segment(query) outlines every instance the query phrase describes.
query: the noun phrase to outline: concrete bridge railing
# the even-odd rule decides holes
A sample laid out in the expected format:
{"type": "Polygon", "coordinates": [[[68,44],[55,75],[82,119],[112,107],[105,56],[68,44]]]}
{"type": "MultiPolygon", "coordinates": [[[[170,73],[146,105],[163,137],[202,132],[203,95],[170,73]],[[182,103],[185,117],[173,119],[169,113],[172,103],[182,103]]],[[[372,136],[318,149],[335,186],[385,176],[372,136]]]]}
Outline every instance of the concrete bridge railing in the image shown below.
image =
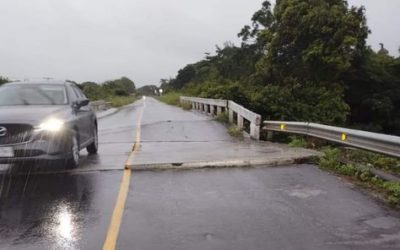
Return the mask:
{"type": "Polygon", "coordinates": [[[243,129],[246,119],[250,124],[250,137],[259,141],[260,135],[261,116],[253,112],[234,102],[229,100],[215,99],[208,99],[204,98],[192,97],[181,96],[180,99],[181,103],[189,103],[192,105],[192,109],[201,111],[213,116],[218,115],[224,112],[228,112],[229,120],[233,124],[235,115],[236,115],[236,124],[238,128],[243,129]]]}
{"type": "Polygon", "coordinates": [[[94,101],[90,102],[90,104],[95,112],[102,111],[109,109],[111,105],[110,104],[112,103],[108,102],[107,102],[103,100],[97,100],[99,101],[94,101]]]}

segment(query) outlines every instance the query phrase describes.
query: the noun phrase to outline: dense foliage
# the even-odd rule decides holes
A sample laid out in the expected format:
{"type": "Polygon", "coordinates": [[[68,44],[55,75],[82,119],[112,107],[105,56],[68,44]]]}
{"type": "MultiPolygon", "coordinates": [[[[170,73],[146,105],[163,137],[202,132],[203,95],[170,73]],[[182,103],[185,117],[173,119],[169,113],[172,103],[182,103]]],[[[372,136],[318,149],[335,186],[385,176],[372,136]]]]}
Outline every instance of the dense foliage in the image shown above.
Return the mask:
{"type": "Polygon", "coordinates": [[[107,99],[111,98],[115,96],[128,96],[133,94],[137,91],[135,85],[133,81],[126,77],[122,77],[122,78],[114,80],[107,81],[101,84],[98,84],[94,82],[85,82],[80,85],[87,97],[92,100],[107,99]]]}
{"type": "Polygon", "coordinates": [[[158,95],[158,87],[155,85],[148,85],[141,87],[137,89],[137,93],[141,95],[150,96],[154,95],[158,95]]]}
{"type": "Polygon", "coordinates": [[[205,59],[180,69],[175,79],[161,79],[161,88],[167,91],[179,91],[189,95],[213,98],[224,98],[231,99],[261,114],[267,119],[309,121],[329,124],[350,126],[387,133],[400,134],[400,58],[391,57],[384,48],[377,53],[365,45],[369,32],[366,22],[365,8],[350,7],[346,0],[316,0],[312,1],[296,0],[277,0],[273,8],[268,0],[262,3],[262,8],[252,16],[252,24],[244,27],[239,34],[243,41],[239,47],[227,42],[222,48],[217,46],[215,55],[206,55],[205,59]]]}

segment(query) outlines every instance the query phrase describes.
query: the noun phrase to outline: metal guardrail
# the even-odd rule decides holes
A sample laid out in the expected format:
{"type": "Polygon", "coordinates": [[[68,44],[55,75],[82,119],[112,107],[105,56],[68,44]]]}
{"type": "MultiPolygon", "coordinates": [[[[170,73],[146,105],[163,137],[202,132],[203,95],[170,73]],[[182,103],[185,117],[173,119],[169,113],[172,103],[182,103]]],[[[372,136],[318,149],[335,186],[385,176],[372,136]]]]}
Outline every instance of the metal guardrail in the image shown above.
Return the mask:
{"type": "Polygon", "coordinates": [[[110,102],[106,102],[103,100],[97,100],[99,101],[94,101],[90,102],[90,104],[94,111],[98,112],[99,111],[103,111],[109,109],[111,105],[110,105],[111,103],[110,102]]]}
{"type": "Polygon", "coordinates": [[[223,112],[228,112],[229,117],[229,121],[232,123],[234,120],[234,114],[237,114],[237,127],[241,129],[244,127],[244,120],[250,121],[250,137],[254,139],[259,140],[260,136],[260,132],[261,116],[253,112],[234,102],[229,100],[213,99],[200,98],[196,97],[191,97],[181,96],[180,99],[181,103],[191,103],[192,109],[199,110],[213,116],[221,114],[223,112]]]}
{"type": "Polygon", "coordinates": [[[392,156],[396,157],[400,157],[400,137],[351,129],[343,128],[312,123],[298,122],[293,122],[265,121],[263,129],[269,131],[275,131],[305,135],[322,139],[346,145],[392,156]]]}
{"type": "MultiPolygon", "coordinates": [[[[270,132],[274,131],[304,135],[318,138],[378,153],[380,153],[396,157],[400,157],[400,137],[376,133],[338,127],[323,125],[314,123],[298,122],[274,121],[265,121],[263,129],[270,132]]],[[[259,140],[260,134],[260,130],[261,116],[239,105],[232,101],[216,99],[209,99],[193,97],[189,97],[181,96],[180,102],[192,103],[192,108],[213,115],[217,115],[223,112],[228,112],[229,116],[229,121],[233,122],[234,113],[237,113],[237,126],[243,129],[244,119],[250,121],[250,136],[255,139],[259,140]]]]}

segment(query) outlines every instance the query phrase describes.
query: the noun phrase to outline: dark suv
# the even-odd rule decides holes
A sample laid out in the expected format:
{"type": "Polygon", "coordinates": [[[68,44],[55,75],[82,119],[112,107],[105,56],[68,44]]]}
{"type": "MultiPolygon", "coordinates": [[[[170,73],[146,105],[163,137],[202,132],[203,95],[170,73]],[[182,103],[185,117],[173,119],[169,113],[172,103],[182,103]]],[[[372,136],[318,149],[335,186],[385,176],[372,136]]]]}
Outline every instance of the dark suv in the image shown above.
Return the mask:
{"type": "Polygon", "coordinates": [[[29,161],[56,160],[72,168],[79,166],[79,151],[86,147],[89,154],[96,154],[98,149],[97,121],[95,114],[90,106],[89,101],[76,84],[62,81],[64,82],[16,82],[4,84],[0,88],[0,163],[15,163],[29,161]]]}

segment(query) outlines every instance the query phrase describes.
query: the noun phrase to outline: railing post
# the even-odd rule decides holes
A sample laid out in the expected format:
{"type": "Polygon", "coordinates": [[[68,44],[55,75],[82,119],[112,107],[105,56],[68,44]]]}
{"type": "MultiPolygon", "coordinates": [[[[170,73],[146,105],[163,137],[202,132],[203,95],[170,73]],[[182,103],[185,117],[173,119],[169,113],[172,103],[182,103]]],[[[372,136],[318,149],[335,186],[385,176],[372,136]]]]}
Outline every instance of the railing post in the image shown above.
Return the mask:
{"type": "Polygon", "coordinates": [[[233,110],[229,109],[228,113],[229,111],[229,122],[232,123],[233,123],[233,110]]]}
{"type": "Polygon", "coordinates": [[[261,116],[257,116],[255,121],[251,122],[250,127],[250,137],[255,138],[253,139],[259,140],[260,138],[260,128],[261,120],[261,116]]]}
{"type": "Polygon", "coordinates": [[[242,129],[243,127],[244,122],[244,118],[240,115],[238,113],[237,120],[237,125],[239,129],[242,129]]]}
{"type": "Polygon", "coordinates": [[[222,108],[219,106],[217,106],[217,114],[218,116],[221,115],[222,112],[222,108]]]}
{"type": "Polygon", "coordinates": [[[210,105],[210,113],[213,117],[214,115],[214,108],[215,110],[214,105],[210,105]]]}
{"type": "Polygon", "coordinates": [[[260,139],[260,126],[253,123],[251,123],[250,126],[250,136],[255,139],[258,140],[260,139]]]}

